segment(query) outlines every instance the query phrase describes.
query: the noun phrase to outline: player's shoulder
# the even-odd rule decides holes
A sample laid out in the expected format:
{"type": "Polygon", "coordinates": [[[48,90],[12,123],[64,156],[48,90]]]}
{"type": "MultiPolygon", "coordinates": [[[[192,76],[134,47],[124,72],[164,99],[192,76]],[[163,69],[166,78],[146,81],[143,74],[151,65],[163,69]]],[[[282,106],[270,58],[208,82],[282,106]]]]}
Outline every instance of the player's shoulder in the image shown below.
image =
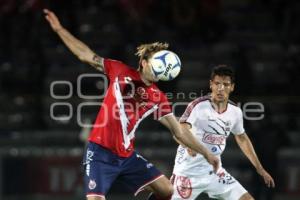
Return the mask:
{"type": "Polygon", "coordinates": [[[234,112],[241,113],[242,111],[238,104],[232,100],[228,100],[228,107],[234,111],[234,112]]]}
{"type": "Polygon", "coordinates": [[[201,105],[205,105],[205,104],[210,102],[211,98],[210,99],[210,95],[204,95],[206,96],[202,96],[197,98],[191,102],[190,101],[189,107],[195,107],[201,105]]]}
{"type": "Polygon", "coordinates": [[[119,60],[108,58],[104,58],[104,62],[112,64],[121,65],[126,65],[126,64],[119,60]]]}
{"type": "Polygon", "coordinates": [[[239,109],[239,108],[238,104],[234,101],[230,99],[228,101],[228,105],[233,108],[235,109],[239,109]]]}
{"type": "Polygon", "coordinates": [[[131,67],[127,64],[119,60],[112,59],[108,58],[104,58],[104,64],[112,66],[115,66],[119,68],[120,70],[123,69],[133,70],[136,71],[133,67],[131,67]]]}

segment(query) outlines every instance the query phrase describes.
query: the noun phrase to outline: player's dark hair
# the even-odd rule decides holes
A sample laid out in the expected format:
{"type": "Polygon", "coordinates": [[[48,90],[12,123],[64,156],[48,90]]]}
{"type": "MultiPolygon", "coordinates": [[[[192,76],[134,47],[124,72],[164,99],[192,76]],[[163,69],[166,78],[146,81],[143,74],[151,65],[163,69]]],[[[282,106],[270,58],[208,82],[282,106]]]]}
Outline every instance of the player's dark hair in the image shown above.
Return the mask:
{"type": "Polygon", "coordinates": [[[212,70],[210,79],[213,80],[216,75],[221,76],[229,76],[230,78],[232,83],[236,82],[235,81],[235,73],[232,67],[225,65],[218,65],[216,66],[212,69],[212,70]]]}
{"type": "Polygon", "coordinates": [[[136,55],[140,58],[139,61],[139,70],[140,68],[141,62],[143,59],[147,60],[155,53],[161,50],[165,50],[168,49],[169,45],[168,43],[155,42],[153,43],[147,44],[143,44],[137,47],[137,52],[134,54],[136,55]]]}

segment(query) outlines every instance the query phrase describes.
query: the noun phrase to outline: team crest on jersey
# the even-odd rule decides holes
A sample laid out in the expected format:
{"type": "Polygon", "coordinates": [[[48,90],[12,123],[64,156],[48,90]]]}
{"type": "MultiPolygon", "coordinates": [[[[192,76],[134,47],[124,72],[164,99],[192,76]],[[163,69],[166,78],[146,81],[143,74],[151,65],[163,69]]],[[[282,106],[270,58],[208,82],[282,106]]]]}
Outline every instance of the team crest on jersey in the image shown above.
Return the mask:
{"type": "Polygon", "coordinates": [[[148,94],[146,92],[145,88],[141,87],[138,87],[136,91],[136,92],[133,97],[138,104],[136,104],[140,107],[145,108],[147,105],[146,99],[148,98],[148,94]]]}
{"type": "Polygon", "coordinates": [[[182,176],[178,176],[177,178],[176,176],[176,182],[175,184],[177,188],[178,193],[183,199],[187,199],[191,196],[192,192],[192,187],[190,179],[187,177],[182,176]]]}
{"type": "Polygon", "coordinates": [[[225,122],[226,127],[227,126],[231,126],[229,125],[231,124],[230,121],[229,121],[225,122]]]}
{"type": "Polygon", "coordinates": [[[144,96],[146,91],[145,92],[145,88],[141,87],[139,87],[137,88],[137,92],[140,96],[144,96]]]}
{"type": "Polygon", "coordinates": [[[90,180],[88,186],[90,190],[91,190],[95,189],[97,185],[95,181],[96,180],[90,180]]]}
{"type": "Polygon", "coordinates": [[[225,130],[226,132],[230,132],[230,129],[231,123],[232,122],[228,121],[224,123],[225,125],[225,130]]]}
{"type": "Polygon", "coordinates": [[[230,121],[226,121],[225,124],[226,128],[227,127],[231,126],[231,122],[230,121]]]}

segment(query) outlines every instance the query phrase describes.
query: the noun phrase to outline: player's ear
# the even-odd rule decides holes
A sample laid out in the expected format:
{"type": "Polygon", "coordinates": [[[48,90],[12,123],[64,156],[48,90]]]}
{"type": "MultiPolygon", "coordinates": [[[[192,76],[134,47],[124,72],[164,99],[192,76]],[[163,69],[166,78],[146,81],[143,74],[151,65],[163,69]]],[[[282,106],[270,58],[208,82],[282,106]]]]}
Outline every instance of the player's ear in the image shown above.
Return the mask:
{"type": "Polygon", "coordinates": [[[209,86],[212,91],[212,80],[209,81],[209,86]]]}
{"type": "Polygon", "coordinates": [[[145,68],[147,64],[147,60],[146,59],[142,59],[140,63],[140,67],[144,68],[144,66],[145,68]]]}
{"type": "Polygon", "coordinates": [[[143,71],[143,67],[144,69],[146,62],[145,64],[145,59],[141,59],[139,62],[138,72],[139,71],[143,71]]]}
{"type": "Polygon", "coordinates": [[[235,84],[233,83],[231,86],[230,92],[233,92],[235,88],[235,84]]]}

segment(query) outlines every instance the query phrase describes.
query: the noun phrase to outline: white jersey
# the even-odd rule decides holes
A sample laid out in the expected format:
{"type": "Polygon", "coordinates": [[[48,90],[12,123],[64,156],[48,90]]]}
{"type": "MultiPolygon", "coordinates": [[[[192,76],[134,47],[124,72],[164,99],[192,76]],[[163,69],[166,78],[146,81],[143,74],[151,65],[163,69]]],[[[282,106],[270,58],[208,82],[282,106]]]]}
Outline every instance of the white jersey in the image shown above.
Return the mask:
{"type": "MultiPolygon", "coordinates": [[[[206,97],[201,97],[191,102],[186,109],[184,113],[180,119],[180,122],[189,123],[192,127],[192,131],[197,140],[215,155],[219,157],[221,162],[221,155],[225,148],[226,144],[226,140],[230,133],[237,135],[238,134],[243,134],[245,131],[243,125],[243,119],[242,112],[240,108],[228,102],[227,109],[222,113],[218,113],[213,107],[211,103],[210,96],[204,96],[206,97]]],[[[173,174],[179,174],[192,175],[207,174],[208,171],[212,171],[214,169],[212,167],[202,155],[198,154],[194,157],[189,155],[186,148],[179,146],[177,152],[175,160],[175,164],[173,174]]]]}

